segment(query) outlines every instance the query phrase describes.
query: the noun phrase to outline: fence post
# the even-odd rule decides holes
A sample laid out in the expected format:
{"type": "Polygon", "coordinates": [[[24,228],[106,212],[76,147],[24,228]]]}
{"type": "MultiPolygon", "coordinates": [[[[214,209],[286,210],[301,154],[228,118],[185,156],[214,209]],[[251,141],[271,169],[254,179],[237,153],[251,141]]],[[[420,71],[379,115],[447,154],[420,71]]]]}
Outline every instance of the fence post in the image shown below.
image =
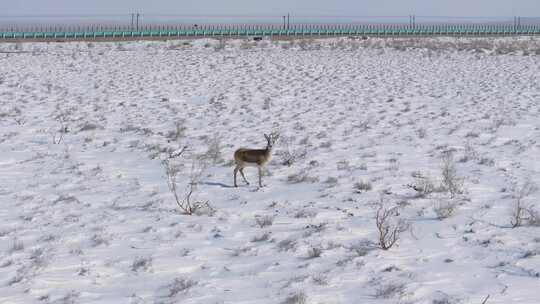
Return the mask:
{"type": "Polygon", "coordinates": [[[287,29],[291,28],[290,27],[290,15],[288,12],[287,17],[287,29]]]}

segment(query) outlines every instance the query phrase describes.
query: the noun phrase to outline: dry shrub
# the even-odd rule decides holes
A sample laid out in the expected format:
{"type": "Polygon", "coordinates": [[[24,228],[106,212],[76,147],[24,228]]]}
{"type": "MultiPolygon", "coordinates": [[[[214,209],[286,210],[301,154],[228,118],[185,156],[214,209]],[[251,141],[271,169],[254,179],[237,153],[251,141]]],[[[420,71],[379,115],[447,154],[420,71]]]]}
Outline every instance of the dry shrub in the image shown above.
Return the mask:
{"type": "Polygon", "coordinates": [[[360,193],[369,191],[373,189],[371,182],[367,181],[359,181],[354,184],[354,190],[356,193],[360,193]]]}
{"type": "MultiPolygon", "coordinates": [[[[170,191],[173,195],[178,206],[183,213],[187,215],[197,214],[201,214],[205,212],[211,215],[216,211],[210,206],[209,201],[194,201],[193,196],[196,192],[201,179],[207,167],[207,164],[204,157],[193,160],[189,176],[189,183],[185,194],[182,198],[180,196],[177,182],[180,171],[179,167],[175,162],[175,158],[168,158],[162,161],[163,166],[164,166],[167,179],[167,184],[170,191]]],[[[186,149],[185,147],[182,151],[176,154],[177,157],[183,154],[186,149]]]]}
{"type": "Polygon", "coordinates": [[[301,291],[300,291],[292,294],[283,301],[282,304],[307,304],[307,297],[305,293],[301,291]]]}
{"type": "Polygon", "coordinates": [[[521,187],[514,189],[515,206],[514,209],[511,222],[512,228],[515,228],[523,225],[524,222],[528,222],[529,225],[538,226],[540,223],[539,211],[535,210],[533,205],[525,206],[525,199],[537,191],[538,189],[537,185],[530,181],[526,181],[521,187]]]}
{"type": "Polygon", "coordinates": [[[436,190],[436,188],[433,182],[429,176],[425,176],[419,173],[413,175],[415,179],[415,182],[411,184],[407,184],[407,188],[408,187],[416,191],[418,196],[421,197],[427,196],[436,190]]]}
{"type": "Polygon", "coordinates": [[[404,219],[400,218],[399,210],[399,206],[389,207],[385,206],[382,196],[375,217],[376,222],[376,226],[378,231],[378,244],[381,249],[386,250],[390,249],[399,239],[401,233],[409,229],[409,225],[404,219]]]}
{"type": "Polygon", "coordinates": [[[441,170],[442,179],[441,184],[441,188],[449,192],[452,199],[457,195],[463,193],[463,179],[457,175],[456,163],[454,160],[453,152],[449,151],[443,154],[443,162],[441,170]]]}
{"type": "Polygon", "coordinates": [[[455,201],[451,200],[442,200],[436,203],[435,203],[433,208],[438,219],[441,220],[451,217],[454,213],[457,207],[457,203],[455,201]]]}
{"type": "MultiPolygon", "coordinates": [[[[280,158],[280,162],[282,165],[291,166],[295,163],[306,158],[307,153],[307,149],[306,145],[295,146],[294,142],[295,138],[293,137],[282,136],[280,141],[282,149],[276,153],[280,158]]],[[[306,143],[308,141],[303,141],[306,143]]]]}

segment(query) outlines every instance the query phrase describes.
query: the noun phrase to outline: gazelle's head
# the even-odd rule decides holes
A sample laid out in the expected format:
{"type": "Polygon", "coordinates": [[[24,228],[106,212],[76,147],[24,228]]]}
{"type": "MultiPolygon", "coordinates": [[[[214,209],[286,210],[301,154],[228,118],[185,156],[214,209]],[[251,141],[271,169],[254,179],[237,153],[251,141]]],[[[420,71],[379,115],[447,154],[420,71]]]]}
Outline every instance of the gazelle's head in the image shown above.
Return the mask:
{"type": "Polygon", "coordinates": [[[273,146],[277,141],[279,137],[279,133],[275,132],[273,132],[269,134],[271,135],[264,134],[264,136],[267,141],[267,145],[266,149],[269,150],[271,150],[273,146]]]}

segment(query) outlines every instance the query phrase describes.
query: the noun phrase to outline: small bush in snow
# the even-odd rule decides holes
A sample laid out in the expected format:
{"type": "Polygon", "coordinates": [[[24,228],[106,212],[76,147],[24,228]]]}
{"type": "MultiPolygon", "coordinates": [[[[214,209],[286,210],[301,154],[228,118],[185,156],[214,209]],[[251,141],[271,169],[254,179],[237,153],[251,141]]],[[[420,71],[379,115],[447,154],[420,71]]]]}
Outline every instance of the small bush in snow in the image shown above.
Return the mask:
{"type": "Polygon", "coordinates": [[[142,270],[143,271],[147,271],[151,268],[152,262],[152,258],[150,257],[136,257],[132,264],[132,271],[137,272],[142,270]]]}
{"type": "Polygon", "coordinates": [[[297,46],[302,50],[304,51],[309,50],[313,42],[313,39],[302,39],[297,42],[297,46]]]}
{"type": "Polygon", "coordinates": [[[80,132],[91,131],[99,129],[104,129],[104,127],[95,123],[88,122],[84,122],[86,123],[83,123],[79,130],[80,132]]]}
{"type": "Polygon", "coordinates": [[[328,276],[324,274],[320,273],[318,274],[312,275],[311,278],[313,282],[314,283],[318,285],[325,286],[329,284],[328,276]]]}
{"type": "Polygon", "coordinates": [[[239,257],[244,255],[249,252],[252,251],[252,247],[244,246],[236,248],[234,248],[232,249],[231,256],[235,257],[239,257]]]}
{"type": "Polygon", "coordinates": [[[307,304],[307,297],[305,293],[301,291],[299,292],[294,293],[285,299],[281,304],[307,304]]]}
{"type": "Polygon", "coordinates": [[[330,148],[332,146],[332,142],[328,141],[324,142],[323,142],[318,146],[321,148],[330,148]]]}
{"type": "Polygon", "coordinates": [[[214,135],[208,142],[208,147],[207,151],[204,156],[210,160],[213,165],[218,164],[223,162],[224,161],[222,157],[221,146],[221,139],[218,135],[214,135]]]}
{"type": "MultiPolygon", "coordinates": [[[[202,211],[206,210],[208,215],[212,215],[215,211],[210,205],[208,201],[204,202],[200,201],[193,201],[192,197],[196,192],[201,178],[204,173],[207,166],[206,162],[202,159],[194,160],[192,163],[189,179],[189,184],[187,188],[187,192],[183,198],[180,197],[177,185],[177,180],[179,172],[178,166],[174,164],[174,158],[169,158],[162,161],[166,174],[168,188],[173,195],[178,206],[183,213],[187,215],[200,214],[205,213],[202,211]]],[[[179,156],[185,151],[185,148],[176,155],[179,156]]]]}
{"type": "Polygon", "coordinates": [[[375,297],[378,298],[388,299],[404,293],[405,289],[405,285],[400,283],[388,283],[390,284],[385,284],[381,286],[376,289],[375,297]]]}
{"type": "Polygon", "coordinates": [[[319,181],[318,177],[315,177],[309,176],[309,171],[305,169],[302,170],[295,174],[291,174],[287,177],[287,181],[290,183],[294,184],[299,183],[314,183],[319,181]]]}
{"type": "Polygon", "coordinates": [[[63,141],[65,134],[69,133],[68,126],[68,120],[66,115],[65,114],[61,114],[56,117],[56,119],[59,124],[59,128],[50,132],[52,137],[52,143],[55,144],[59,144],[63,141]]]}
{"type": "Polygon", "coordinates": [[[442,180],[441,188],[442,188],[449,192],[451,197],[452,198],[459,194],[463,193],[463,179],[458,176],[456,166],[452,152],[445,152],[443,155],[443,162],[441,170],[442,180]]]}
{"type": "Polygon", "coordinates": [[[180,120],[180,121],[175,122],[175,130],[171,131],[168,132],[166,136],[170,141],[178,142],[180,139],[184,137],[186,129],[187,129],[184,125],[185,121],[184,120],[180,120]]]}
{"type": "Polygon", "coordinates": [[[467,142],[465,145],[464,150],[464,154],[459,160],[459,162],[467,162],[470,160],[474,160],[479,158],[478,154],[470,142],[467,142]]]}
{"type": "Polygon", "coordinates": [[[530,225],[531,224],[538,224],[540,221],[538,213],[532,206],[526,206],[524,200],[538,190],[538,188],[535,184],[530,181],[526,181],[521,187],[514,190],[515,205],[513,213],[511,222],[512,228],[522,226],[524,221],[528,221],[530,225]]]}
{"type": "Polygon", "coordinates": [[[323,223],[315,224],[310,224],[306,226],[306,236],[308,236],[314,233],[319,233],[327,229],[328,227],[328,223],[326,222],[321,222],[323,223]]]}
{"type": "Polygon", "coordinates": [[[220,51],[225,49],[226,47],[226,40],[224,39],[219,39],[218,44],[215,44],[214,46],[214,50],[216,51],[220,51]]]}
{"type": "Polygon", "coordinates": [[[349,250],[353,251],[359,257],[367,255],[370,252],[377,248],[376,244],[368,240],[363,240],[354,244],[349,247],[349,250]]]}
{"type": "Polygon", "coordinates": [[[288,251],[295,248],[297,242],[294,240],[290,239],[286,239],[281,241],[277,244],[279,252],[280,251],[288,251]]]}
{"type": "Polygon", "coordinates": [[[3,261],[1,265],[0,263],[0,268],[3,268],[8,267],[12,265],[13,265],[13,261],[11,260],[5,260],[4,263],[3,261]]]}
{"type": "Polygon", "coordinates": [[[493,159],[486,157],[482,157],[480,158],[479,158],[477,163],[480,165],[482,165],[491,166],[491,167],[495,165],[495,161],[493,159]]]}
{"type": "Polygon", "coordinates": [[[67,293],[64,297],[58,299],[53,303],[62,303],[66,304],[79,303],[80,292],[74,291],[76,290],[71,290],[71,291],[67,293]]]}
{"type": "Polygon", "coordinates": [[[288,42],[284,42],[280,44],[280,45],[283,50],[287,50],[291,48],[294,44],[292,41],[286,41],[288,42]]]}
{"type": "Polygon", "coordinates": [[[351,169],[351,167],[348,161],[346,160],[341,160],[337,162],[337,169],[340,170],[350,171],[351,169]]]}
{"type": "Polygon", "coordinates": [[[109,241],[105,235],[95,234],[91,237],[91,246],[93,247],[97,247],[101,245],[109,245],[109,241]]]}
{"type": "Polygon", "coordinates": [[[434,211],[438,219],[441,220],[451,217],[454,213],[457,207],[457,203],[451,200],[442,200],[437,203],[434,204],[434,211]]]}
{"type": "Polygon", "coordinates": [[[409,227],[408,223],[404,220],[399,217],[398,206],[390,207],[385,206],[382,198],[376,213],[376,225],[378,232],[378,237],[379,241],[378,244],[381,249],[386,250],[390,249],[399,239],[400,234],[408,229],[409,227]]]}
{"type": "MultiPolygon", "coordinates": [[[[437,298],[438,299],[433,299],[432,304],[455,304],[462,303],[459,299],[455,298],[452,297],[446,294],[442,294],[442,295],[437,298]]],[[[487,302],[485,299],[481,304],[486,304],[487,302]]]]}
{"type": "Polygon", "coordinates": [[[422,174],[416,174],[415,176],[414,174],[415,180],[416,181],[412,184],[407,184],[407,188],[408,187],[416,191],[419,197],[423,197],[430,194],[436,190],[435,186],[433,182],[429,177],[421,175],[422,174]]]}
{"type": "Polygon", "coordinates": [[[338,183],[338,179],[334,177],[329,177],[323,182],[329,186],[327,187],[335,187],[338,183]]]}
{"type": "Polygon", "coordinates": [[[280,141],[283,148],[282,150],[276,153],[280,158],[280,162],[282,165],[291,166],[295,163],[306,158],[307,152],[307,147],[304,145],[298,147],[294,145],[294,137],[290,137],[282,136],[280,141]]]}
{"type": "Polygon", "coordinates": [[[11,253],[24,250],[24,244],[23,242],[18,240],[19,239],[14,239],[11,248],[9,250],[10,254],[11,253]]]}
{"type": "Polygon", "coordinates": [[[40,268],[46,266],[47,262],[48,262],[46,253],[45,252],[42,248],[37,248],[32,250],[30,255],[30,259],[34,268],[40,268]]]}
{"type": "Polygon", "coordinates": [[[536,210],[538,209],[533,209],[533,207],[530,207],[529,209],[529,213],[528,224],[531,226],[540,227],[540,211],[536,210]]]}
{"type": "Polygon", "coordinates": [[[427,133],[425,128],[420,128],[416,130],[416,133],[419,138],[422,139],[426,137],[427,133]]]}
{"type": "Polygon", "coordinates": [[[394,171],[394,172],[399,170],[399,163],[398,159],[394,158],[392,158],[388,160],[389,164],[387,168],[388,171],[394,171]]]}
{"type": "Polygon", "coordinates": [[[243,40],[239,46],[240,49],[244,49],[245,50],[254,48],[254,47],[258,45],[254,42],[247,40],[243,40]]]}
{"type": "Polygon", "coordinates": [[[259,234],[255,236],[251,239],[251,242],[261,242],[266,241],[270,239],[271,233],[269,232],[265,232],[261,234],[259,234]]]}
{"type": "Polygon", "coordinates": [[[372,190],[372,184],[368,181],[359,181],[361,182],[356,182],[354,185],[354,189],[356,193],[360,193],[365,192],[372,190]]]}
{"type": "Polygon", "coordinates": [[[317,258],[321,256],[323,250],[321,248],[317,247],[310,247],[307,251],[307,257],[310,259],[317,258]]]}
{"type": "Polygon", "coordinates": [[[0,113],[0,118],[6,117],[10,117],[15,121],[17,125],[22,126],[26,123],[26,120],[22,113],[22,112],[18,107],[14,107],[10,112],[12,113],[0,113]]]}
{"type": "Polygon", "coordinates": [[[316,216],[317,214],[317,212],[316,211],[312,209],[303,208],[299,210],[294,214],[295,219],[296,218],[312,218],[316,216]]]}
{"type": "Polygon", "coordinates": [[[257,226],[260,226],[258,227],[262,228],[273,225],[274,217],[270,215],[265,215],[263,216],[256,216],[255,219],[257,226]]]}
{"type": "Polygon", "coordinates": [[[183,278],[176,278],[172,283],[168,285],[168,297],[175,297],[177,294],[186,292],[191,288],[195,286],[198,283],[194,281],[189,279],[183,278]]]}

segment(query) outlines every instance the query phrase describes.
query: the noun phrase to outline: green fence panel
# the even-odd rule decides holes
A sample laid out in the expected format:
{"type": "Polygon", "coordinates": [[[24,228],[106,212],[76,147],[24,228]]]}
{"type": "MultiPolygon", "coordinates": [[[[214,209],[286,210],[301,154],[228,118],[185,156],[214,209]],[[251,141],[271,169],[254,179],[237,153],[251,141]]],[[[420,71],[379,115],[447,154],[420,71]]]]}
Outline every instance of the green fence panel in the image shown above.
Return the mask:
{"type": "Polygon", "coordinates": [[[79,30],[63,31],[10,31],[0,32],[0,39],[30,39],[41,38],[45,39],[82,38],[106,38],[129,37],[174,37],[197,36],[269,36],[277,35],[294,36],[327,36],[336,35],[340,36],[351,35],[398,36],[408,36],[415,35],[424,36],[447,35],[457,36],[462,35],[474,36],[489,35],[540,35],[540,26],[536,25],[517,26],[511,25],[425,25],[407,26],[349,25],[330,26],[324,25],[315,26],[311,25],[296,25],[286,29],[282,28],[258,26],[208,26],[196,28],[172,28],[163,27],[159,29],[143,29],[139,31],[111,30],[91,30],[83,31],[79,30]]]}

